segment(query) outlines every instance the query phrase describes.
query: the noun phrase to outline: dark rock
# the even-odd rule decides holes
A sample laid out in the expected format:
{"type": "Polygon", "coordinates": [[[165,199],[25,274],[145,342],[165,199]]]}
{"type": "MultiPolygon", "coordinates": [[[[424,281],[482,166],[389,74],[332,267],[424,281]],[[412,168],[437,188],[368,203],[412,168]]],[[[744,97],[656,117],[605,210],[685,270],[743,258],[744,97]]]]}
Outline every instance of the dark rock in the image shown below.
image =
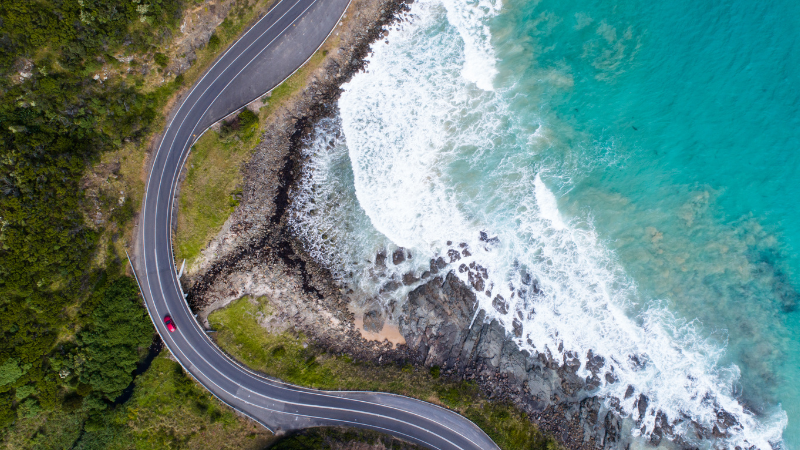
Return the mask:
{"type": "Polygon", "coordinates": [[[610,413],[605,416],[603,431],[603,440],[606,448],[615,448],[615,444],[620,441],[621,425],[621,419],[615,414],[610,413]]]}
{"type": "Polygon", "coordinates": [[[468,271],[468,269],[467,265],[462,263],[459,267],[458,269],[459,273],[464,273],[468,271]]]}
{"type": "Polygon", "coordinates": [[[479,275],[474,272],[470,271],[468,274],[468,280],[470,284],[475,290],[479,292],[484,290],[485,284],[483,279],[479,275]]]}
{"type": "Polygon", "coordinates": [[[635,392],[635,390],[632,385],[628,385],[624,397],[626,399],[631,397],[635,392]]]}
{"type": "Polygon", "coordinates": [[[521,321],[519,319],[515,318],[512,323],[513,330],[515,338],[519,338],[522,336],[523,328],[521,321]]]}
{"type": "Polygon", "coordinates": [[[588,370],[594,374],[597,374],[604,365],[605,361],[603,357],[593,355],[592,349],[587,354],[587,362],[586,366],[587,370],[588,370]]]}
{"type": "Polygon", "coordinates": [[[502,296],[498,294],[492,301],[492,305],[499,313],[503,314],[507,314],[509,309],[509,304],[502,296]]]}
{"type": "Polygon", "coordinates": [[[388,282],[380,289],[380,293],[387,292],[391,292],[396,290],[401,287],[401,283],[398,282],[393,280],[388,282]]]}
{"type": "Polygon", "coordinates": [[[461,257],[460,253],[456,250],[451,249],[449,250],[448,250],[447,254],[450,259],[450,263],[452,263],[456,261],[461,259],[461,257]]]}
{"type": "Polygon", "coordinates": [[[629,361],[632,368],[637,371],[641,370],[647,366],[648,360],[645,355],[634,355],[629,355],[629,361]]]}
{"type": "Polygon", "coordinates": [[[403,284],[407,286],[415,283],[419,281],[420,279],[416,277],[415,277],[413,272],[409,272],[405,274],[404,274],[402,278],[402,280],[403,284]]]}
{"type": "Polygon", "coordinates": [[[392,261],[394,265],[397,265],[405,261],[406,259],[405,249],[401,247],[394,251],[392,255],[392,261]]]}
{"type": "Polygon", "coordinates": [[[605,377],[606,382],[609,384],[614,384],[617,380],[616,376],[612,373],[610,372],[606,372],[604,377],[605,377]]]}
{"type": "Polygon", "coordinates": [[[451,272],[444,279],[437,277],[410,292],[399,321],[399,327],[409,347],[418,351],[425,361],[425,365],[452,366],[444,362],[454,361],[458,357],[462,345],[470,332],[470,323],[475,311],[476,298],[474,293],[451,272]]]}
{"type": "Polygon", "coordinates": [[[670,424],[666,414],[659,410],[656,415],[654,428],[651,434],[650,444],[654,446],[658,446],[664,437],[671,437],[675,434],[673,428],[670,424]]]}
{"type": "Polygon", "coordinates": [[[720,428],[724,430],[734,426],[739,425],[739,423],[735,416],[721,409],[717,411],[717,422],[720,428]]]}
{"type": "Polygon", "coordinates": [[[469,249],[464,249],[462,250],[462,254],[464,257],[468,257],[472,255],[471,254],[468,250],[469,249]]]}
{"type": "Polygon", "coordinates": [[[638,410],[640,420],[643,417],[646,412],[648,404],[648,398],[645,394],[640,394],[639,398],[636,403],[636,406],[638,410]]]}
{"type": "Polygon", "coordinates": [[[499,242],[499,238],[497,237],[489,237],[487,233],[482,231],[480,233],[480,240],[487,243],[492,245],[500,243],[499,242]]]}
{"type": "Polygon", "coordinates": [[[580,369],[581,365],[580,359],[575,355],[571,352],[565,352],[564,358],[563,367],[566,373],[575,374],[580,369]]]}
{"type": "Polygon", "coordinates": [[[379,267],[384,268],[386,267],[386,259],[387,255],[386,255],[385,251],[382,250],[376,254],[376,258],[375,265],[379,267]]]}
{"type": "Polygon", "coordinates": [[[424,271],[421,276],[421,279],[425,279],[429,277],[431,275],[431,271],[424,271]]]}

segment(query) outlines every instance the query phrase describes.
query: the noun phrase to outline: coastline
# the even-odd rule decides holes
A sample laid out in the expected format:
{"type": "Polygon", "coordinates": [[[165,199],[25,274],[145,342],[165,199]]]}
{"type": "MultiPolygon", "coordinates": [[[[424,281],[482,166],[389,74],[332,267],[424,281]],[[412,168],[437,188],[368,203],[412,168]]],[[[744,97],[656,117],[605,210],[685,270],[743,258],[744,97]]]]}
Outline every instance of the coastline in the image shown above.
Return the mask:
{"type": "MultiPolygon", "coordinates": [[[[631,444],[634,421],[622,418],[617,410],[604,408],[602,400],[589,394],[603,364],[598,360],[596,373],[585,380],[577,376],[577,358],[558,361],[541,353],[534,356],[519,350],[497,321],[484,323],[484,312],[475,310],[475,294],[447,269],[427,277],[427,281],[409,293],[401,312],[388,327],[396,327],[402,339],[369,340],[387,329],[387,324],[364,325],[363,304],[354,290],[338,283],[325,267],[304,251],[304,242],[290,231],[288,212],[307,160],[302,151],[320,119],[334,117],[341,85],[367,66],[370,44],[384,37],[384,28],[398,19],[409,8],[406,0],[354,0],[332,37],[338,40],[303,90],[285,106],[276,111],[263,132],[263,137],[246,168],[241,202],[197,264],[182,281],[190,305],[207,327],[209,313],[245,296],[267,298],[279,321],[261,322],[265,328],[291,328],[311,338],[319,346],[332,353],[346,353],[356,359],[380,364],[409,362],[424,367],[438,366],[445,377],[475,382],[490,399],[514,405],[529,415],[532,422],[567,448],[625,448],[631,444]]],[[[657,446],[663,438],[675,439],[667,420],[662,420],[649,443],[657,446]]],[[[648,398],[644,397],[638,402],[645,407],[648,398]]]]}
{"type": "Polygon", "coordinates": [[[411,356],[401,346],[393,350],[391,344],[364,340],[355,325],[356,316],[348,307],[348,298],[342,287],[335,282],[328,271],[303,250],[303,243],[290,233],[288,208],[305,161],[301,151],[316,122],[335,113],[335,103],[340,91],[340,86],[367,64],[370,44],[384,35],[382,29],[408,8],[406,0],[354,0],[330,39],[335,43],[329,50],[325,44],[321,51],[328,52],[324,62],[310,77],[304,89],[273,113],[263,131],[262,139],[246,166],[241,202],[217,236],[205,249],[195,265],[181,279],[189,303],[206,325],[209,313],[243,296],[270,296],[282,318],[294,321],[294,328],[305,330],[319,342],[334,351],[352,353],[356,358],[378,360],[386,350],[392,350],[391,358],[395,360],[407,360],[411,356]],[[327,326],[323,329],[316,327],[323,318],[327,326]]]}

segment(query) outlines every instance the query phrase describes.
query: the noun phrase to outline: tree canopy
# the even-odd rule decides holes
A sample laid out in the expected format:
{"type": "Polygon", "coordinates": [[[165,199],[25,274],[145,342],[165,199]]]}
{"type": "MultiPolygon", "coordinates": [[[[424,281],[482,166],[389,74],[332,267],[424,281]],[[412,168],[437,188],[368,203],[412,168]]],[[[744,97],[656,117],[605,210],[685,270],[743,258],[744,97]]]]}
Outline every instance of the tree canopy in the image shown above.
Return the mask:
{"type": "MultiPolygon", "coordinates": [[[[124,275],[118,260],[100,265],[93,263],[98,252],[107,251],[98,244],[105,225],[89,221],[81,180],[105,152],[120,149],[125,142],[139,142],[150,133],[169,94],[176,89],[176,82],[146,91],[122,76],[100,82],[92,76],[103,67],[119,63],[114,55],[153,53],[178,27],[184,0],[5,0],[0,3],[0,427],[13,423],[17,416],[29,416],[60,407],[64,409],[98,407],[129,383],[141,349],[148,345],[154,331],[139,301],[136,284],[124,275]]],[[[114,218],[120,226],[132,216],[130,205],[114,218]]]]}
{"type": "Polygon", "coordinates": [[[135,282],[129,278],[120,278],[106,290],[102,301],[92,313],[92,325],[86,330],[80,333],[78,339],[80,346],[73,357],[73,361],[80,359],[83,363],[76,368],[80,382],[91,386],[94,390],[102,393],[112,401],[131,381],[133,372],[139,359],[138,349],[147,347],[152,341],[154,330],[139,299],[139,289],[135,282]]]}

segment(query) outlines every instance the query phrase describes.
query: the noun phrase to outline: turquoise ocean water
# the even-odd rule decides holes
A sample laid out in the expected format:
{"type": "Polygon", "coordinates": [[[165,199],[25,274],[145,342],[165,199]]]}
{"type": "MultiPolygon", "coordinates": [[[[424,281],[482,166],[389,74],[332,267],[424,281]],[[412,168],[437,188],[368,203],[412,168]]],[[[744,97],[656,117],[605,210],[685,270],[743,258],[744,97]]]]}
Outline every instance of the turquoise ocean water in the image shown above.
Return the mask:
{"type": "Polygon", "coordinates": [[[519,347],[534,351],[602,354],[618,382],[601,386],[596,393],[617,400],[633,420],[639,418],[632,401],[642,392],[650,400],[643,427],[630,430],[632,437],[650,434],[658,411],[677,421],[675,433],[698,445],[800,448],[800,210],[796,207],[800,188],[800,3],[788,1],[693,2],[688,0],[595,2],[422,0],[374,49],[369,67],[344,88],[339,116],[320,125],[309,151],[314,160],[305,189],[308,201],[295,207],[297,228],[304,230],[310,247],[341,276],[390,308],[412,286],[381,293],[386,281],[407,271],[422,272],[430,259],[448,251],[447,241],[467,243],[472,254],[466,259],[486,267],[491,275],[479,292],[480,304],[512,332],[515,320],[524,326],[519,347]],[[698,436],[689,419],[713,428],[722,409],[739,421],[723,439],[698,436]],[[381,273],[372,264],[376,251],[408,247],[416,257],[381,273]],[[508,314],[491,306],[499,294],[508,305],[508,314]],[[531,295],[530,278],[543,293],[531,295]],[[623,399],[628,384],[638,395],[623,399]],[[480,240],[480,231],[498,240],[480,240]]]}

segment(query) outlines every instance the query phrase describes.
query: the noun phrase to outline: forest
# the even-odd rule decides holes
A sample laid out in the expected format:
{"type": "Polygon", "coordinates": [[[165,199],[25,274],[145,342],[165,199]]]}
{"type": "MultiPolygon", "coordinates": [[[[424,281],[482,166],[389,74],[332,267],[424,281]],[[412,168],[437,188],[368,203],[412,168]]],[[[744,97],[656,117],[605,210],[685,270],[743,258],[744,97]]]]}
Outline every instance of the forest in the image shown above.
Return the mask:
{"type": "MultiPolygon", "coordinates": [[[[133,370],[153,338],[153,328],[141,303],[136,282],[125,274],[125,262],[100,243],[103,228],[87,220],[88,205],[80,181],[103,154],[144,138],[153,130],[168,97],[179,88],[182,77],[149,91],[120,77],[101,82],[92,76],[101,66],[115,63],[120,52],[151,52],[178,27],[184,5],[183,0],[5,0],[0,3],[0,225],[0,428],[11,426],[19,417],[31,417],[47,411],[103,411],[131,383],[133,370]],[[94,263],[98,254],[109,253],[102,264],[94,263]]],[[[121,226],[133,219],[135,206],[128,204],[116,209],[109,221],[121,226]]]]}

